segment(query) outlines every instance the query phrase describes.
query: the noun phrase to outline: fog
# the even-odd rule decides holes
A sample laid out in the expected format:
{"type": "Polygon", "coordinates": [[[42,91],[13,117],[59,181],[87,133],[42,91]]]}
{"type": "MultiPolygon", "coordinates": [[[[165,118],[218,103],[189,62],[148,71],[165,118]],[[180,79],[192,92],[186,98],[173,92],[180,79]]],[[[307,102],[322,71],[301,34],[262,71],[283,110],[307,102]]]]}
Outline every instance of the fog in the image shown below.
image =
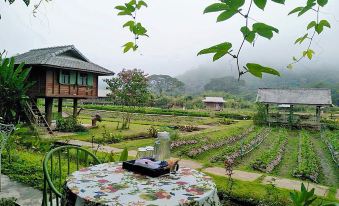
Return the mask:
{"type": "MultiPolygon", "coordinates": [[[[114,1],[102,0],[98,1],[70,0],[54,0],[48,3],[44,2],[39,9],[36,18],[32,15],[33,5],[38,1],[33,1],[28,9],[21,0],[17,0],[14,4],[9,6],[8,2],[0,1],[0,13],[2,17],[0,21],[0,49],[6,49],[9,56],[36,48],[73,44],[86,56],[92,61],[110,70],[117,72],[124,68],[139,68],[150,74],[163,74],[178,75],[188,70],[204,65],[211,65],[211,67],[225,67],[225,72],[224,76],[235,72],[234,61],[229,57],[213,63],[211,55],[196,56],[197,52],[202,49],[226,41],[233,42],[234,50],[238,47],[242,39],[242,35],[239,30],[244,24],[244,19],[239,15],[228,21],[216,23],[217,14],[203,14],[204,8],[217,0],[147,0],[149,7],[138,12],[138,19],[148,30],[149,38],[139,38],[139,51],[123,54],[121,46],[133,38],[130,32],[122,27],[123,23],[127,21],[128,17],[116,16],[117,12],[113,7],[126,1],[114,1]]],[[[315,18],[315,13],[308,14],[299,18],[286,15],[290,10],[297,6],[303,5],[307,1],[289,1],[283,6],[269,1],[264,13],[256,7],[250,16],[257,21],[264,22],[276,27],[281,31],[271,41],[258,37],[254,48],[247,43],[241,57],[241,62],[256,62],[283,70],[290,61],[292,57],[300,54],[306,45],[294,45],[294,40],[306,32],[306,25],[315,18]]],[[[315,37],[313,49],[316,53],[312,61],[304,60],[293,69],[312,68],[318,69],[338,67],[339,44],[337,39],[339,35],[339,18],[338,13],[339,1],[331,1],[320,13],[320,19],[328,19],[332,26],[331,30],[325,29],[321,35],[315,37]]]]}

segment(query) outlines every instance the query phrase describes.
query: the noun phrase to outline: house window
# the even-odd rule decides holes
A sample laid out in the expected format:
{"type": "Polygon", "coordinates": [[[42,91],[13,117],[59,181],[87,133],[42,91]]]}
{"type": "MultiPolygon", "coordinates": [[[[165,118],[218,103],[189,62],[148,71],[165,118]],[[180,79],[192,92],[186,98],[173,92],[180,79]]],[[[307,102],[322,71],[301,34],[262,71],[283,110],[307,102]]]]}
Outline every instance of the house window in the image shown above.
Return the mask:
{"type": "Polygon", "coordinates": [[[68,71],[62,71],[60,75],[61,75],[60,78],[60,83],[63,84],[70,84],[70,72],[68,71]]]}
{"type": "Polygon", "coordinates": [[[79,76],[78,81],[78,85],[88,85],[88,75],[85,73],[80,73],[79,76]]]}

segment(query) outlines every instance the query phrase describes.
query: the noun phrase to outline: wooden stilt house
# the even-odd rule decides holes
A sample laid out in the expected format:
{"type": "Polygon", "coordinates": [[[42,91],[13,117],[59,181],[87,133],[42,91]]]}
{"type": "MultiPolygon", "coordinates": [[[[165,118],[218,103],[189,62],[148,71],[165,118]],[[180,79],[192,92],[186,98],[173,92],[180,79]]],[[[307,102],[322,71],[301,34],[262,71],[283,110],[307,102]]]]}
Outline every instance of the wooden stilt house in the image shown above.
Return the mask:
{"type": "Polygon", "coordinates": [[[100,76],[115,75],[112,71],[106,69],[92,62],[88,59],[72,45],[68,46],[50,47],[48,48],[34,49],[14,57],[17,65],[24,62],[26,66],[32,68],[28,80],[35,82],[34,86],[29,90],[28,94],[30,98],[27,109],[26,114],[32,123],[35,123],[45,127],[51,132],[50,127],[52,116],[53,100],[58,99],[58,113],[62,114],[62,109],[63,99],[73,99],[73,116],[77,115],[78,99],[98,98],[98,77],[100,76]],[[44,113],[40,111],[36,104],[38,98],[42,98],[45,99],[45,109],[44,113]]]}

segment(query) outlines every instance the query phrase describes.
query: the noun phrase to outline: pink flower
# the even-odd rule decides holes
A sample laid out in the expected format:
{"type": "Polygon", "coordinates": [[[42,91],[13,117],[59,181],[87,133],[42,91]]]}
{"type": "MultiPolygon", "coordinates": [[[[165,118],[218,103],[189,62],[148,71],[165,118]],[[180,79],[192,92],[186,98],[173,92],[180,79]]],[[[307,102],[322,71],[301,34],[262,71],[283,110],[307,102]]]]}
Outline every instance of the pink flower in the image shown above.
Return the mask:
{"type": "Polygon", "coordinates": [[[96,182],[103,183],[101,184],[106,183],[109,181],[104,179],[100,179],[96,182]]]}
{"type": "Polygon", "coordinates": [[[175,183],[179,185],[185,185],[189,183],[183,181],[179,181],[175,183]]]}

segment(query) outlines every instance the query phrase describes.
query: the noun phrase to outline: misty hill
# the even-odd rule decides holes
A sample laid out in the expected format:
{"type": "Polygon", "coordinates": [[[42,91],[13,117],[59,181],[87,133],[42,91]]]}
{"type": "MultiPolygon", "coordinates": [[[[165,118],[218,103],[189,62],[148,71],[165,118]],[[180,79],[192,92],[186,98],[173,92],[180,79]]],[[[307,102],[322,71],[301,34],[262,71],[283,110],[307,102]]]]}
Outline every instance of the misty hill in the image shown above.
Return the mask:
{"type": "MultiPolygon", "coordinates": [[[[242,79],[243,81],[239,82],[239,86],[236,91],[236,94],[247,99],[255,99],[257,89],[261,87],[276,88],[308,88],[312,87],[321,88],[330,88],[332,91],[332,95],[333,103],[337,105],[339,104],[339,73],[337,69],[330,69],[323,68],[319,69],[294,69],[290,70],[286,69],[281,71],[281,77],[267,75],[260,79],[246,74],[242,79]]],[[[200,67],[196,69],[188,71],[181,75],[177,76],[178,79],[185,83],[186,87],[186,93],[195,94],[201,93],[206,89],[205,85],[220,81],[223,78],[228,79],[224,77],[231,75],[225,75],[225,68],[219,67],[209,67],[200,67]]],[[[210,86],[206,88],[214,88],[210,86]]],[[[225,91],[229,90],[225,87],[225,91]]]]}

